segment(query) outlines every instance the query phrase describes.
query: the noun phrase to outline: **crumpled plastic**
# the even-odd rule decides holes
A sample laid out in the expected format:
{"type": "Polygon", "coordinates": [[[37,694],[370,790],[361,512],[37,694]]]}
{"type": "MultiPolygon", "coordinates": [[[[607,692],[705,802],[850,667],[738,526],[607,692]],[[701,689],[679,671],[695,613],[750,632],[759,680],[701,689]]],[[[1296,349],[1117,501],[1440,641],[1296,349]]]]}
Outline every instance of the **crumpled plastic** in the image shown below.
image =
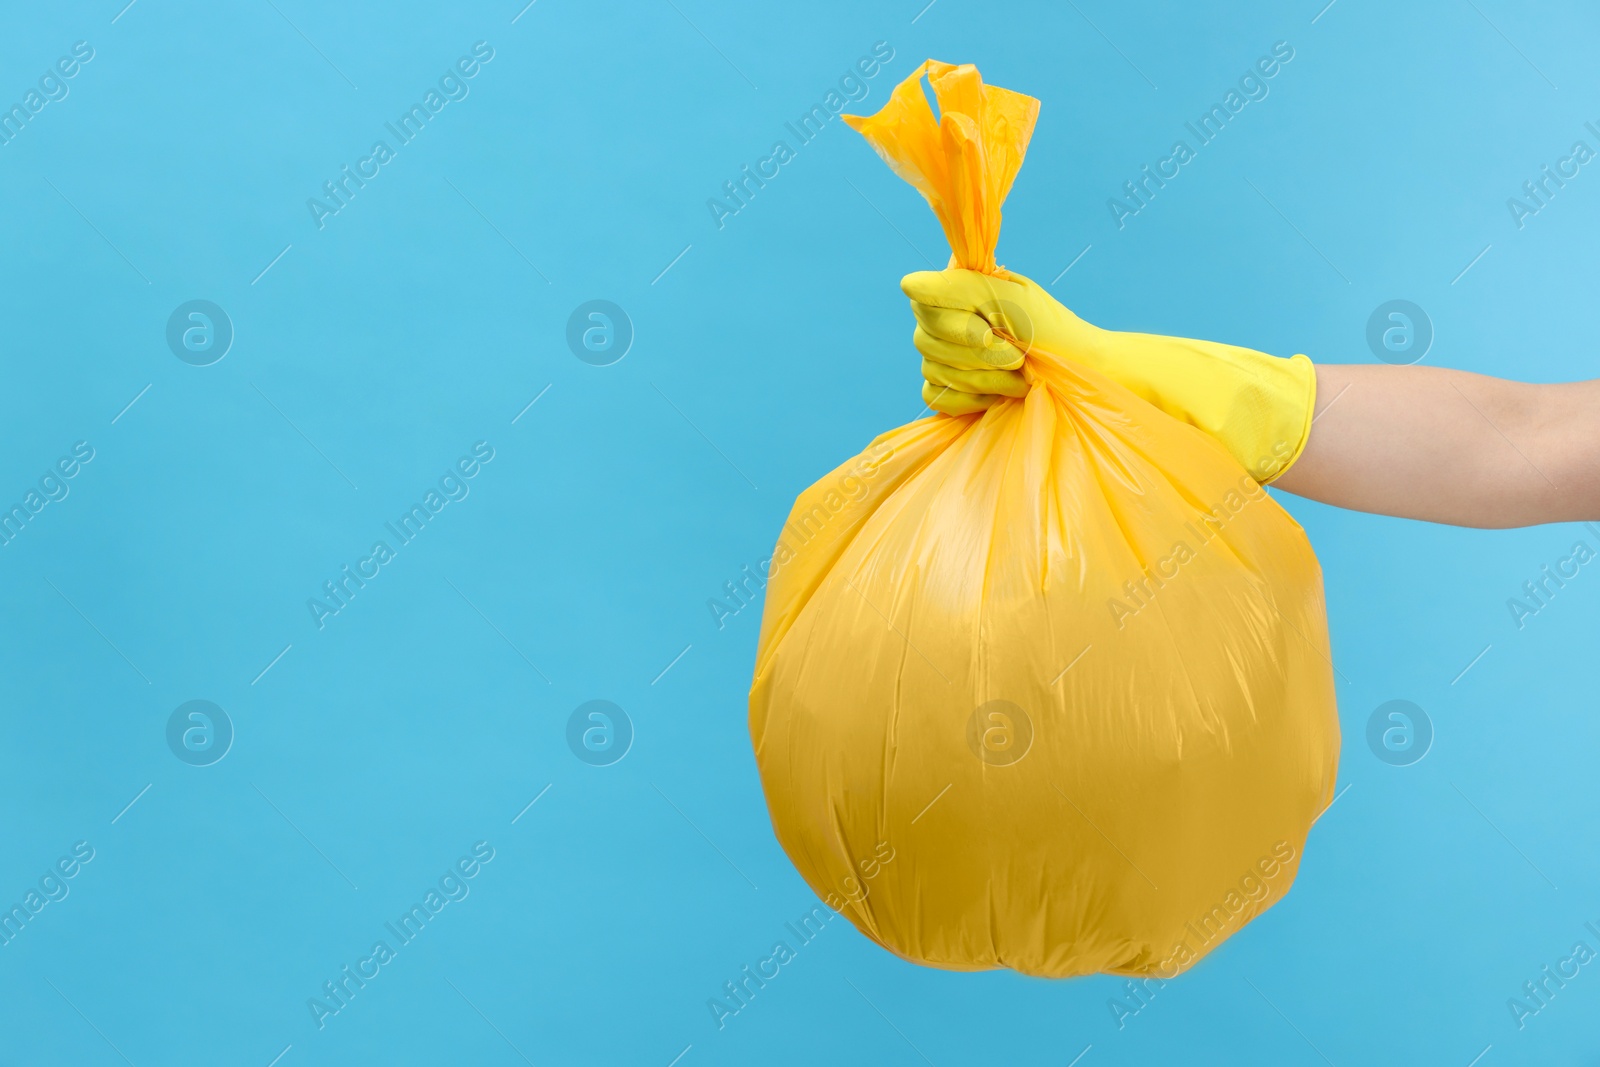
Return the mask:
{"type": "MultiPolygon", "coordinates": [[[[1340,743],[1320,569],[1303,531],[1219,444],[1094,371],[1036,347],[1028,356],[1029,395],[968,416],[927,418],[890,431],[799,495],[773,553],[748,718],[771,821],[780,844],[812,890],[869,938],[909,961],[957,970],[1005,967],[1036,976],[1179,974],[1283,896],[1295,879],[1309,826],[1332,799],[1340,743]]],[[[976,68],[929,61],[898,87],[878,115],[848,120],[934,208],[952,249],[952,265],[994,272],[1002,204],[1021,165],[1039,108],[1036,99],[984,84],[976,68]],[[936,118],[920,85],[925,74],[938,101],[936,118]]]]}

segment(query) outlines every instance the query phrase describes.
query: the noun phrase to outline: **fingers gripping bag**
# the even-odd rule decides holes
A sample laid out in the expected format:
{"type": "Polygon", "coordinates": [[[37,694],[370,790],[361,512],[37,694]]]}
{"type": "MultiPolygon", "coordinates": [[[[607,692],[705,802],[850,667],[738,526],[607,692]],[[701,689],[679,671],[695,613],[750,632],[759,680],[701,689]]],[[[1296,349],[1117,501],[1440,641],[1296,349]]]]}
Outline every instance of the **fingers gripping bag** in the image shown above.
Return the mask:
{"type": "MultiPolygon", "coordinates": [[[[758,766],[776,837],[811,889],[871,939],[912,962],[961,971],[1004,967],[1039,976],[1178,974],[1277,901],[1292,885],[1309,827],[1333,796],[1339,738],[1319,565],[1302,530],[1219,443],[1061,353],[1030,349],[1025,363],[1029,394],[964,417],[937,415],[888,432],[799,496],[773,554],[748,716],[758,766]]],[[[898,86],[879,114],[848,121],[934,208],[953,251],[952,265],[993,274],[1002,203],[1020,166],[1039,108],[1034,98],[983,84],[976,68],[930,61],[898,86]],[[935,118],[920,82],[927,75],[940,111],[935,118]]]]}

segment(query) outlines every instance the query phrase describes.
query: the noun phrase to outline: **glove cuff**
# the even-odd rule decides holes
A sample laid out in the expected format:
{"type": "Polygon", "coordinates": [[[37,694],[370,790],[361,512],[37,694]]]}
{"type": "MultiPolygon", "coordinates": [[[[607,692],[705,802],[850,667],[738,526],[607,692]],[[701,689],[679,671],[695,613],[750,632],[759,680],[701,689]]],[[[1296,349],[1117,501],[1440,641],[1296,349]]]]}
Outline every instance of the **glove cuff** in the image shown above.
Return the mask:
{"type": "Polygon", "coordinates": [[[1306,447],[1315,415],[1317,381],[1314,363],[1305,354],[1296,354],[1284,363],[1284,367],[1292,381],[1286,391],[1285,403],[1282,409],[1284,418],[1283,433],[1278,439],[1290,445],[1289,455],[1278,464],[1276,456],[1260,467],[1249,471],[1261,484],[1271,484],[1297,462],[1306,447]]]}

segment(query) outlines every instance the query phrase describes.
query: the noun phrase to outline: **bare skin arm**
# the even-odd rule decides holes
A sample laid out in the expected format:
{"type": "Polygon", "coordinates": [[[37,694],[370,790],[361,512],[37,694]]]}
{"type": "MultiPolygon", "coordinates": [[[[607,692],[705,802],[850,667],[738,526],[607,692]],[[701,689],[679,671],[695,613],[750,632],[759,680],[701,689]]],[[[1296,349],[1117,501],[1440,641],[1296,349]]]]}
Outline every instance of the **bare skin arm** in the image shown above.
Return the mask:
{"type": "Polygon", "coordinates": [[[1375,365],[1318,365],[1317,370],[1317,411],[1306,448],[1297,462],[1272,484],[1288,492],[1347,509],[1470,527],[1503,528],[1567,521],[1600,520],[1600,380],[1558,384],[1526,384],[1442,368],[1375,365]]]}

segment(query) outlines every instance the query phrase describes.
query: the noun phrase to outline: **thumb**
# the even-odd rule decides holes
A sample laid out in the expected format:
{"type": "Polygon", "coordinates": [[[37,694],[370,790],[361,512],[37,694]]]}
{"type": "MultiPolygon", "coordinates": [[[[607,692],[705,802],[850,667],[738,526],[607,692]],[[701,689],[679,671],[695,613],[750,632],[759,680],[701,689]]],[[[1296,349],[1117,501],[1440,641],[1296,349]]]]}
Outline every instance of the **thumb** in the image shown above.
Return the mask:
{"type": "Polygon", "coordinates": [[[1001,301],[1016,301],[1024,294],[1023,286],[1009,280],[975,271],[956,268],[940,271],[919,271],[906,275],[901,282],[902,291],[914,302],[934,307],[973,312],[1001,301]]]}

